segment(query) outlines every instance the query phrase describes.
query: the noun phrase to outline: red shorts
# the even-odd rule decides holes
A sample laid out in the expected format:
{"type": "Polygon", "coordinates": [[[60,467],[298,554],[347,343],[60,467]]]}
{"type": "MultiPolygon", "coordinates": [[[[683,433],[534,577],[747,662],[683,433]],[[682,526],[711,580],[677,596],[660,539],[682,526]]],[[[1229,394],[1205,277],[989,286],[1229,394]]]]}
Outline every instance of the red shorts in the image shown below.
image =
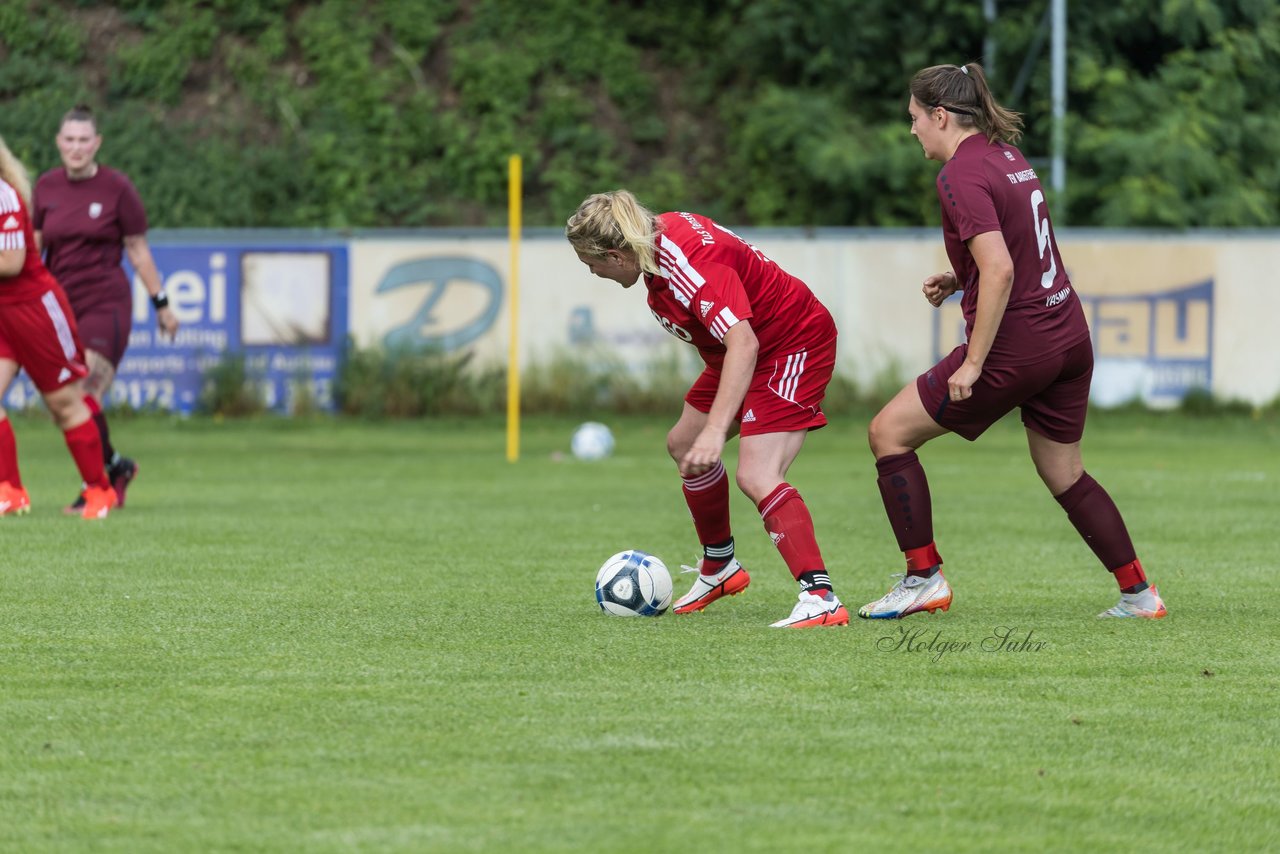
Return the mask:
{"type": "Polygon", "coordinates": [[[64,293],[59,289],[51,289],[38,298],[0,305],[0,358],[16,361],[27,373],[34,385],[43,393],[50,393],[88,374],[73,315],[64,293]]]}
{"type": "MultiPolygon", "coordinates": [[[[829,341],[818,346],[781,353],[774,357],[758,360],[750,385],[736,419],[740,426],[740,435],[747,436],[769,433],[819,429],[828,423],[819,406],[834,370],[836,346],[834,335],[829,341]]],[[[685,401],[695,409],[704,413],[709,413],[720,383],[720,371],[709,366],[701,374],[685,396],[685,401]]]]}
{"type": "Polygon", "coordinates": [[[971,441],[1015,407],[1020,407],[1022,422],[1028,428],[1053,441],[1068,444],[1079,441],[1083,435],[1093,366],[1092,340],[1086,339],[1066,350],[1036,363],[1013,366],[985,365],[971,397],[962,401],[949,401],[947,381],[962,363],[967,352],[967,345],[960,345],[931,369],[917,378],[917,389],[926,410],[939,425],[971,441]]]}
{"type": "Polygon", "coordinates": [[[76,316],[80,339],[85,349],[101,354],[117,368],[122,360],[128,345],[132,319],[132,304],[126,301],[109,301],[96,304],[76,316]]]}

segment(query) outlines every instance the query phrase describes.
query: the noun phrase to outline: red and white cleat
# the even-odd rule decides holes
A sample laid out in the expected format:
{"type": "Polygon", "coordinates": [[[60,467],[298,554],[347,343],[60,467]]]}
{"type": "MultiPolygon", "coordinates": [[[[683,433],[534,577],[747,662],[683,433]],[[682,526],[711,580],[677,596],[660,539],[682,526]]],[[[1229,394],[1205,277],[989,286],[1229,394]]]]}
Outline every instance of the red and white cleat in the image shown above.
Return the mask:
{"type": "Polygon", "coordinates": [[[0,516],[14,515],[12,516],[24,515],[30,512],[30,502],[28,494],[25,488],[15,487],[9,481],[0,482],[0,516]]]}
{"type": "Polygon", "coordinates": [[[799,600],[788,618],[771,624],[775,628],[801,628],[825,626],[848,625],[849,615],[846,608],[832,592],[817,593],[805,591],[799,594],[799,600]]]}
{"type": "Polygon", "coordinates": [[[712,575],[701,574],[702,558],[696,567],[683,567],[685,572],[697,571],[699,573],[690,590],[676,602],[672,610],[676,614],[686,614],[702,610],[721,597],[736,595],[746,589],[750,582],[750,578],[744,567],[734,558],[716,573],[712,575]]]}

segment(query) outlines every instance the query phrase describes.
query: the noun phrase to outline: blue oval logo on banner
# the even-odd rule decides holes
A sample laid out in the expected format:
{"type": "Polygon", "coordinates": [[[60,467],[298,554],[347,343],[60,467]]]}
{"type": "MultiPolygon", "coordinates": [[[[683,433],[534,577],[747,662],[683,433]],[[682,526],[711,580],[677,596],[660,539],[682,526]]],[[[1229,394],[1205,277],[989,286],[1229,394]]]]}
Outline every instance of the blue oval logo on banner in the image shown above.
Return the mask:
{"type": "Polygon", "coordinates": [[[402,262],[389,269],[374,292],[380,294],[411,286],[426,286],[424,298],[416,312],[407,322],[388,331],[383,340],[388,349],[420,349],[433,348],[448,352],[464,346],[484,335],[493,325],[499,312],[503,294],[503,283],[500,273],[489,264],[473,258],[459,257],[431,257],[402,262]],[[424,327],[441,325],[443,321],[433,314],[449,288],[478,287],[486,292],[487,302],[480,314],[454,329],[434,334],[423,333],[424,327]]]}

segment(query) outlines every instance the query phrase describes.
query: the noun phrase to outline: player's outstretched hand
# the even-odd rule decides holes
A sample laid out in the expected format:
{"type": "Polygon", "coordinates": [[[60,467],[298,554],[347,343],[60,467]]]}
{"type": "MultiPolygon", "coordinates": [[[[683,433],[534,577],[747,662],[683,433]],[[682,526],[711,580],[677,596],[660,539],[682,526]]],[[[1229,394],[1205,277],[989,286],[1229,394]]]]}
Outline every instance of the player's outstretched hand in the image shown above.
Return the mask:
{"type": "Polygon", "coordinates": [[[948,271],[944,273],[931,275],[924,280],[922,287],[922,291],[925,297],[933,306],[938,307],[958,289],[958,282],[953,272],[948,271]]]}

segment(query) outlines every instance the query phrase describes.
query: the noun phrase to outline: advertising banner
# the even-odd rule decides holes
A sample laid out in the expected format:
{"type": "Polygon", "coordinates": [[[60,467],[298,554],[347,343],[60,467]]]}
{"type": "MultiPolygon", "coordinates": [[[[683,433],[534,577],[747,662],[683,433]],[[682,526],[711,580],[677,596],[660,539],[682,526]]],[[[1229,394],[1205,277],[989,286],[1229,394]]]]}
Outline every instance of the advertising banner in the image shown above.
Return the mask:
{"type": "MultiPolygon", "coordinates": [[[[301,404],[332,409],[339,362],[348,335],[361,347],[467,353],[478,368],[506,367],[513,339],[521,365],[542,364],[563,354],[611,369],[678,364],[697,374],[697,354],[655,324],[640,286],[627,289],[590,275],[557,229],[532,230],[520,244],[520,311],[512,330],[511,248],[503,231],[476,229],[272,239],[269,232],[155,240],[153,251],[182,329],[174,342],[159,339],[145,289],[135,280],[131,343],[110,396],[112,403],[190,413],[228,358],[241,358],[271,409],[291,413],[301,404]]],[[[1270,333],[1268,319],[1280,312],[1280,290],[1266,280],[1280,265],[1280,235],[1187,234],[1163,235],[1066,231],[1058,237],[1065,262],[1092,331],[1096,357],[1093,399],[1103,406],[1139,401],[1156,406],[1174,405],[1193,388],[1261,405],[1280,396],[1280,339],[1270,333]]],[[[932,230],[743,229],[738,232],[807,284],[832,312],[840,331],[837,371],[866,389],[907,381],[964,340],[958,297],[934,310],[919,293],[925,276],[950,268],[939,235],[932,230]]],[[[6,396],[6,405],[21,409],[38,399],[22,375],[6,396]]]]}
{"type": "MultiPolygon", "coordinates": [[[[224,362],[228,354],[243,355],[246,371],[258,386],[269,409],[292,412],[303,393],[310,405],[326,410],[333,405],[333,384],[347,331],[348,269],[346,244],[313,245],[226,243],[220,244],[159,244],[151,247],[172,308],[182,327],[172,342],[159,335],[147,291],[126,264],[133,287],[132,329],[128,348],[108,397],[108,405],[125,405],[137,409],[153,408],[186,414],[196,410],[208,372],[224,362]]],[[[40,395],[23,372],[9,390],[4,405],[18,410],[36,403],[40,395]]]]}

